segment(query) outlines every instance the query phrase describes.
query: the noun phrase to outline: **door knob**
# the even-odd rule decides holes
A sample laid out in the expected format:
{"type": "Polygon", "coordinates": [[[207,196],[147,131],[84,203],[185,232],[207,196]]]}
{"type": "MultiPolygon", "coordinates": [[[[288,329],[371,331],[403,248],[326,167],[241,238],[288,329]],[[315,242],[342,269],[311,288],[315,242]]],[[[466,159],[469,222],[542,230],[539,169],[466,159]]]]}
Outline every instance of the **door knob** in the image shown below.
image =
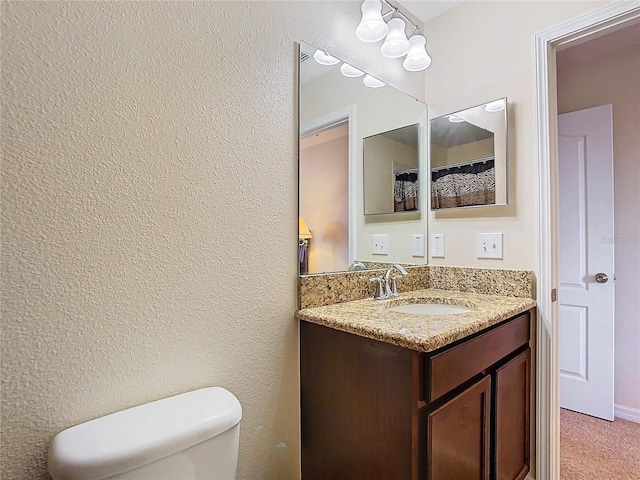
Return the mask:
{"type": "Polygon", "coordinates": [[[608,279],[608,277],[606,274],[602,273],[598,273],[595,275],[595,279],[597,283],[601,283],[602,284],[607,283],[608,279]]]}

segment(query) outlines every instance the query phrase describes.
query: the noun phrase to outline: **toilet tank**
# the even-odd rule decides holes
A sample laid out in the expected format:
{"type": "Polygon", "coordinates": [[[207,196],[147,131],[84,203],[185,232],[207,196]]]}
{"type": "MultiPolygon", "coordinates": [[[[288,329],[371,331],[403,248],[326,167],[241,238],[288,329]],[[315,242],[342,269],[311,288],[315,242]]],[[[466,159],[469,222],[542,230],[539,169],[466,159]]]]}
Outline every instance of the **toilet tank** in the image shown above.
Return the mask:
{"type": "Polygon", "coordinates": [[[163,399],[114,413],[70,428],[59,433],[51,442],[48,455],[48,469],[54,480],[151,479],[234,479],[236,470],[239,433],[239,425],[242,415],[240,403],[234,395],[221,387],[208,387],[163,399]]]}

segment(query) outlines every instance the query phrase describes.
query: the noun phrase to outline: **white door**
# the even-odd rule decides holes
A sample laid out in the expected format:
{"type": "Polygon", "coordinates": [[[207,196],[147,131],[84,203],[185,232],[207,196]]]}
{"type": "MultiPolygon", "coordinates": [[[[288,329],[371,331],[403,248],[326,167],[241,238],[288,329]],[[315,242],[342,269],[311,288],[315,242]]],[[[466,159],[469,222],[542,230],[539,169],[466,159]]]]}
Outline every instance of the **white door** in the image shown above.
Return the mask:
{"type": "Polygon", "coordinates": [[[612,106],[605,105],[558,116],[559,145],[559,190],[560,194],[559,231],[559,323],[560,395],[561,407],[613,421],[614,401],[614,263],[612,106]]]}

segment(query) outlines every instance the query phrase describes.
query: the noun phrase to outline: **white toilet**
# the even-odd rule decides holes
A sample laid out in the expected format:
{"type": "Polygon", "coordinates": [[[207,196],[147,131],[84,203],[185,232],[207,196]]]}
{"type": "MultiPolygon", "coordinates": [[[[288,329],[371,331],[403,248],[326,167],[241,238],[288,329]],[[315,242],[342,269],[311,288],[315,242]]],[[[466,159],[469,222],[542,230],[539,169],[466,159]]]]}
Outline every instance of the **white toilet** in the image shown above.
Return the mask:
{"type": "Polygon", "coordinates": [[[128,480],[193,479],[226,480],[235,478],[237,464],[239,440],[239,425],[242,415],[240,403],[234,395],[221,387],[210,387],[174,396],[111,414],[70,428],[59,433],[51,442],[48,455],[48,469],[54,480],[100,480],[109,479],[128,480]]]}

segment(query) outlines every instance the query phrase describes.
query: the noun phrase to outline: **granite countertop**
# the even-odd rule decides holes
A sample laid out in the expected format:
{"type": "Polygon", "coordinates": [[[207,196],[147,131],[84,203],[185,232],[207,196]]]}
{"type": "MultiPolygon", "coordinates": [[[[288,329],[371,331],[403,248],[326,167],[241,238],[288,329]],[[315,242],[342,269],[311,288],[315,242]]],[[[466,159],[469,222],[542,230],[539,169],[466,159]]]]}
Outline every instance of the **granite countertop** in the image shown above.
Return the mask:
{"type": "Polygon", "coordinates": [[[429,352],[447,345],[535,307],[535,300],[529,298],[500,296],[438,289],[424,289],[403,293],[398,297],[384,300],[366,299],[298,310],[295,318],[350,333],[423,352],[429,352]],[[437,303],[463,306],[476,309],[472,312],[448,315],[423,315],[393,312],[388,310],[389,307],[413,303],[437,303]]]}

